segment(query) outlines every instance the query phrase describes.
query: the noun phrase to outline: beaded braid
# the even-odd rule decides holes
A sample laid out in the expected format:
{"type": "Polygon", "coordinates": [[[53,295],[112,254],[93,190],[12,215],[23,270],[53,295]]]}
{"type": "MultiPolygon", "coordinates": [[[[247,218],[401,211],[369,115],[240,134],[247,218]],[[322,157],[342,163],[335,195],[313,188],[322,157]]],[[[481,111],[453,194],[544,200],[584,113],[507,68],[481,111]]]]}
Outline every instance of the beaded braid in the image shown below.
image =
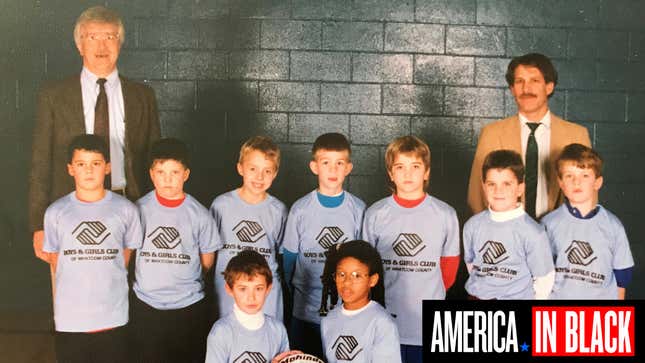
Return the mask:
{"type": "Polygon", "coordinates": [[[326,256],[326,259],[321,279],[323,287],[322,290],[322,294],[321,305],[319,311],[319,316],[326,316],[329,310],[327,304],[329,299],[330,305],[329,309],[333,309],[338,301],[338,294],[335,282],[334,275],[335,269],[338,261],[337,257],[340,244],[334,244],[325,252],[326,256]]]}

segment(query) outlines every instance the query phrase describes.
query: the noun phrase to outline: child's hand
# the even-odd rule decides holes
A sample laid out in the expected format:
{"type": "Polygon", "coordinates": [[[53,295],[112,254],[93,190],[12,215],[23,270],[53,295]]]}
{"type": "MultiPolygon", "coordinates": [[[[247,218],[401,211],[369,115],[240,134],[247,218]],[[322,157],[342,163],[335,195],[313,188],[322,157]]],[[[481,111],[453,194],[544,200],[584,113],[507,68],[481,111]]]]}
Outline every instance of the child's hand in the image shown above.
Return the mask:
{"type": "Polygon", "coordinates": [[[33,232],[33,245],[35,256],[40,259],[48,263],[50,263],[50,258],[49,254],[43,251],[44,239],[44,233],[43,229],[38,231],[33,232]]]}
{"type": "Polygon", "coordinates": [[[275,357],[273,358],[272,363],[278,363],[283,359],[291,355],[300,354],[302,354],[302,352],[298,350],[291,350],[279,354],[275,357]]]}

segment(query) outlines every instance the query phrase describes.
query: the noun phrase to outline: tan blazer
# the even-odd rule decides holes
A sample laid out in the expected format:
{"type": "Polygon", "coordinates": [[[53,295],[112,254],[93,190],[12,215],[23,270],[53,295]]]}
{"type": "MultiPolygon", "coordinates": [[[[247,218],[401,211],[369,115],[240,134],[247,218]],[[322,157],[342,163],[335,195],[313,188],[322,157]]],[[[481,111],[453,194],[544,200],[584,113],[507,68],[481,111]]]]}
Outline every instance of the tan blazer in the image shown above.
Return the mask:
{"type": "MultiPolygon", "coordinates": [[[[477,213],[488,207],[482,188],[482,163],[489,152],[501,149],[510,149],[522,154],[521,139],[520,118],[516,115],[505,119],[497,121],[486,126],[481,131],[471,170],[468,191],[468,205],[473,213],[477,213]]],[[[555,161],[565,146],[572,143],[578,143],[591,146],[587,128],[564,120],[552,114],[551,115],[550,155],[547,161],[548,165],[545,169],[547,173],[548,211],[550,211],[562,203],[562,198],[557,180],[557,173],[555,167],[555,161]]]]}
{"type": "MultiPolygon", "coordinates": [[[[44,213],[47,207],[58,198],[74,190],[73,179],[69,176],[66,166],[68,162],[67,148],[69,143],[74,136],[85,133],[85,124],[83,110],[80,74],[60,81],[51,82],[42,87],[39,95],[37,117],[33,135],[31,171],[29,181],[29,221],[31,231],[42,230],[44,213]]],[[[126,194],[133,201],[145,192],[149,184],[147,160],[151,144],[160,137],[160,127],[154,91],[150,87],[120,77],[124,102],[125,122],[124,163],[127,183],[126,194]]]]}

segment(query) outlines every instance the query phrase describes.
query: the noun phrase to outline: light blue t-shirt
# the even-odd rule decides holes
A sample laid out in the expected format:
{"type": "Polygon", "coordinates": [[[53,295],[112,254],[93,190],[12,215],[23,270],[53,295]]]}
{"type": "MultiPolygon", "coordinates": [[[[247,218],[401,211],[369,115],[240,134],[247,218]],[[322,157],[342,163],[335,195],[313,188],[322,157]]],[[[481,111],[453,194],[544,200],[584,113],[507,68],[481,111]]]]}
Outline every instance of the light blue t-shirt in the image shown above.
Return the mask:
{"type": "Polygon", "coordinates": [[[263,307],[263,312],[276,318],[281,321],[283,316],[283,302],[280,276],[278,272],[277,254],[280,249],[287,215],[287,210],[284,204],[270,194],[263,202],[256,204],[249,204],[241,199],[236,189],[216,197],[209,209],[215,220],[219,235],[223,245],[218,254],[215,270],[215,291],[219,306],[219,315],[223,316],[233,311],[234,300],[226,293],[225,287],[226,283],[222,274],[231,258],[235,256],[241,251],[247,249],[255,250],[266,258],[273,275],[273,285],[263,307]]]}
{"type": "Polygon", "coordinates": [[[633,266],[634,262],[627,237],[623,225],[615,215],[602,207],[596,215],[589,219],[582,219],[572,216],[564,204],[541,219],[542,223],[546,228],[555,262],[556,273],[554,286],[550,298],[555,299],[591,299],[595,300],[610,299],[617,299],[618,289],[613,270],[625,269],[633,266]]]}
{"type": "Polygon", "coordinates": [[[137,201],[144,231],[144,245],[137,251],[135,275],[136,279],[133,289],[138,298],[154,308],[163,310],[184,308],[204,298],[204,289],[200,254],[213,252],[221,248],[221,242],[213,219],[206,208],[191,196],[186,194],[185,200],[178,207],[167,207],[160,204],[154,192],[152,191],[137,201]]]}
{"type": "Polygon", "coordinates": [[[468,293],[481,299],[532,299],[536,296],[533,287],[533,278],[543,276],[554,270],[549,242],[544,227],[540,225],[525,213],[515,218],[503,222],[492,220],[490,210],[485,210],[468,219],[463,229],[464,259],[467,264],[473,264],[473,268],[467,281],[465,287],[468,293]]]}
{"type": "Polygon", "coordinates": [[[262,326],[257,330],[250,330],[241,325],[234,313],[230,314],[218,320],[213,326],[207,338],[207,344],[206,363],[215,363],[270,362],[277,355],[290,349],[286,330],[281,322],[265,314],[265,320],[262,326]]]}
{"type": "Polygon", "coordinates": [[[321,335],[323,348],[328,363],[344,362],[349,361],[353,363],[401,363],[401,358],[399,336],[397,327],[393,319],[381,305],[372,300],[363,310],[354,315],[344,315],[341,305],[330,311],[328,315],[321,320],[321,335]]]}
{"type": "Polygon", "coordinates": [[[139,215],[136,206],[126,199],[107,190],[105,197],[95,202],[84,202],[79,200],[73,192],[62,197],[47,208],[44,220],[44,252],[58,253],[58,261],[55,278],[54,318],[56,331],[65,332],[86,332],[123,326],[128,323],[128,292],[127,271],[124,261],[123,252],[125,248],[136,249],[140,247],[142,242],[142,231],[139,215]]]}
{"type": "Polygon", "coordinates": [[[458,256],[460,251],[460,242],[458,219],[455,211],[452,207],[428,194],[421,204],[412,208],[402,207],[390,196],[376,202],[366,211],[363,229],[363,238],[376,247],[383,260],[384,268],[385,305],[387,309],[395,318],[399,330],[401,344],[410,345],[422,345],[422,301],[432,299],[445,299],[446,294],[440,267],[440,257],[445,256],[458,256]]]}
{"type": "Polygon", "coordinates": [[[322,285],[320,276],[322,275],[326,258],[325,252],[334,244],[359,239],[361,235],[362,221],[366,205],[357,197],[347,192],[340,206],[333,208],[327,208],[321,205],[315,190],[296,201],[290,210],[283,241],[283,248],[298,255],[293,279],[294,291],[293,316],[302,320],[318,324],[320,323],[319,311],[322,295],[322,285]]]}

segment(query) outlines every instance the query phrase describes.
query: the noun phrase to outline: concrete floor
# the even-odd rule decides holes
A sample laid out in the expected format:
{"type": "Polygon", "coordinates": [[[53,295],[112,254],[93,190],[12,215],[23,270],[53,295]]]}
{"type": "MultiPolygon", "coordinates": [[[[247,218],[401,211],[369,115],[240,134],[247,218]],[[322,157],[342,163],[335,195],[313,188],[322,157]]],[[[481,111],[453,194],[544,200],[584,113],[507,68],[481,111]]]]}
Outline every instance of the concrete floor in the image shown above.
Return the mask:
{"type": "Polygon", "coordinates": [[[55,359],[51,312],[36,312],[2,311],[0,314],[0,362],[15,363],[54,363],[55,359]]]}

